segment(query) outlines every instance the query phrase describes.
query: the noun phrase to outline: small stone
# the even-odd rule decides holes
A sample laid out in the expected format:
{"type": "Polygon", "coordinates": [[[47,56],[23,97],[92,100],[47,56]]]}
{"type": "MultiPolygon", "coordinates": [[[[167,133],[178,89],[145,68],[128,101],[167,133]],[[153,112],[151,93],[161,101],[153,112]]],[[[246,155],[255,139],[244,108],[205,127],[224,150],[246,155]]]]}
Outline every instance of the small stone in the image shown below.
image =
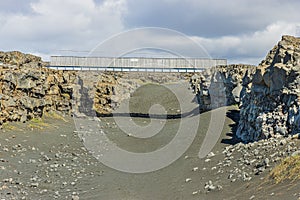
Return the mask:
{"type": "Polygon", "coordinates": [[[29,163],[35,164],[37,161],[34,159],[29,159],[29,163]]]}
{"type": "Polygon", "coordinates": [[[300,133],[292,135],[292,139],[300,139],[300,133]]]}
{"type": "Polygon", "coordinates": [[[250,165],[251,164],[249,160],[244,160],[244,164],[246,165],[250,165]]]}
{"type": "Polygon", "coordinates": [[[199,168],[198,167],[194,167],[192,171],[194,171],[194,172],[198,170],[199,168]]]}
{"type": "Polygon", "coordinates": [[[60,156],[57,152],[55,155],[55,158],[60,158],[60,156]]]}
{"type": "Polygon", "coordinates": [[[207,158],[211,158],[215,156],[216,155],[212,152],[210,152],[207,156],[207,158]]]}
{"type": "Polygon", "coordinates": [[[217,189],[216,188],[216,186],[212,185],[211,184],[208,188],[209,191],[217,189]]]}
{"type": "Polygon", "coordinates": [[[188,178],[184,181],[187,183],[192,181],[192,179],[190,178],[188,178]]]}
{"type": "Polygon", "coordinates": [[[270,165],[269,166],[270,162],[269,158],[265,158],[264,161],[264,165],[267,167],[271,166],[270,165]]]}
{"type": "Polygon", "coordinates": [[[282,139],[280,142],[280,146],[281,144],[282,146],[286,144],[287,143],[286,139],[282,139]]]}
{"type": "Polygon", "coordinates": [[[3,182],[12,183],[13,179],[11,178],[7,178],[9,179],[4,179],[3,182]]]}
{"type": "Polygon", "coordinates": [[[254,159],[250,161],[251,164],[257,161],[257,159],[254,159]]]}
{"type": "Polygon", "coordinates": [[[43,194],[48,192],[48,190],[46,189],[42,189],[44,190],[40,191],[40,194],[43,194]]]}
{"type": "Polygon", "coordinates": [[[72,196],[72,200],[79,200],[80,199],[79,196],[75,195],[77,196],[72,196]]]}
{"type": "Polygon", "coordinates": [[[30,186],[34,188],[38,187],[39,185],[39,183],[35,182],[37,183],[31,183],[31,185],[30,186]]]}
{"type": "Polygon", "coordinates": [[[222,190],[224,188],[220,185],[218,185],[217,188],[218,190],[222,190]]]}
{"type": "Polygon", "coordinates": [[[37,176],[33,176],[30,180],[33,182],[35,182],[39,179],[38,178],[37,176]]]}
{"type": "Polygon", "coordinates": [[[44,161],[50,161],[52,159],[47,156],[47,155],[43,155],[44,161]]]}
{"type": "Polygon", "coordinates": [[[59,191],[55,191],[55,195],[57,196],[61,196],[59,193],[59,191]]]}
{"type": "Polygon", "coordinates": [[[207,189],[209,191],[215,190],[217,187],[213,185],[212,181],[210,180],[205,184],[204,189],[207,189]]]}
{"type": "Polygon", "coordinates": [[[243,171],[242,176],[243,181],[250,181],[252,179],[249,175],[248,173],[244,172],[243,171]]]}

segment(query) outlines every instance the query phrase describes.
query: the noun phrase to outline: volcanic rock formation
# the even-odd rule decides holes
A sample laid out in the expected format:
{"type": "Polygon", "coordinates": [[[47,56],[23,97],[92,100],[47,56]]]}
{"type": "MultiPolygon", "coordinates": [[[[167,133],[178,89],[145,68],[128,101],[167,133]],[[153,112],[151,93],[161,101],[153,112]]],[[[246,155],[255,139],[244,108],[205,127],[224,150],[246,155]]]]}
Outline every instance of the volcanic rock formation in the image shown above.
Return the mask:
{"type": "Polygon", "coordinates": [[[243,79],[243,89],[239,124],[237,134],[243,141],[256,141],[260,139],[268,138],[278,134],[284,135],[300,133],[300,38],[296,38],[291,36],[283,36],[281,41],[273,48],[257,68],[252,80],[247,75],[243,79]]]}
{"type": "Polygon", "coordinates": [[[229,65],[225,66],[218,66],[207,70],[202,73],[193,75],[190,80],[195,93],[198,99],[200,111],[205,111],[209,110],[223,106],[237,104],[240,102],[240,94],[243,88],[242,81],[244,76],[251,76],[255,71],[255,66],[247,65],[229,65]]]}
{"type": "Polygon", "coordinates": [[[18,52],[0,52],[0,126],[7,121],[20,121],[24,122],[33,118],[42,116],[44,112],[53,111],[58,111],[69,114],[71,110],[72,84],[74,81],[75,77],[74,73],[65,73],[62,71],[57,71],[49,69],[45,67],[46,63],[42,62],[41,58],[31,55],[18,52]]]}

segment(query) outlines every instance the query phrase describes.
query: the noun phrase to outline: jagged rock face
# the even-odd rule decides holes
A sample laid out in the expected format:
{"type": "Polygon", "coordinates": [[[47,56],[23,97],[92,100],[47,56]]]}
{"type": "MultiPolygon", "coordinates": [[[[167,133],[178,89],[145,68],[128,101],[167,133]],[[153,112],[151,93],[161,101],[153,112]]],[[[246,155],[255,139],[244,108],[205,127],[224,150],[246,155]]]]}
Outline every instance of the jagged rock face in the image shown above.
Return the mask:
{"type": "Polygon", "coordinates": [[[75,115],[78,116],[107,116],[111,115],[114,109],[118,107],[121,102],[125,99],[129,98],[132,91],[139,86],[134,81],[123,77],[125,73],[119,72],[106,72],[88,71],[86,72],[77,72],[78,78],[74,87],[73,110],[75,115]]]}
{"type": "Polygon", "coordinates": [[[239,104],[240,100],[240,94],[243,88],[243,78],[245,75],[251,77],[255,70],[255,66],[245,65],[229,65],[225,66],[220,66],[214,67],[203,72],[192,76],[190,80],[193,88],[197,96],[200,110],[205,111],[227,105],[239,104]]]}
{"type": "Polygon", "coordinates": [[[76,116],[85,116],[110,115],[114,108],[118,107],[123,100],[129,98],[131,93],[133,93],[139,86],[150,82],[155,83],[163,83],[172,82],[180,80],[186,80],[189,74],[180,74],[134,73],[112,72],[94,72],[90,71],[86,72],[62,71],[53,70],[46,68],[46,63],[42,61],[40,57],[22,53],[16,52],[0,52],[0,128],[3,123],[11,121],[20,121],[24,122],[36,117],[42,117],[44,112],[57,111],[67,114],[73,114],[76,116]]]}
{"type": "Polygon", "coordinates": [[[237,132],[237,136],[241,138],[244,142],[254,141],[271,137],[277,134],[286,135],[300,133],[300,38],[296,38],[291,36],[283,36],[281,41],[273,48],[257,68],[252,80],[244,76],[243,86],[242,101],[240,113],[240,120],[237,132]]]}
{"type": "Polygon", "coordinates": [[[0,52],[0,62],[4,64],[8,64],[17,67],[23,66],[24,67],[39,67],[45,64],[45,63],[42,62],[41,58],[30,54],[24,54],[20,52],[16,51],[12,51],[14,52],[0,52]]]}
{"type": "Polygon", "coordinates": [[[126,99],[129,99],[131,94],[138,88],[143,85],[149,83],[161,84],[183,80],[187,80],[190,74],[186,73],[181,74],[177,73],[154,73],[124,72],[120,73],[114,72],[107,72],[99,74],[98,79],[95,86],[94,105],[93,104],[94,109],[98,115],[111,115],[114,109],[116,109],[120,104],[120,103],[126,99]]]}
{"type": "Polygon", "coordinates": [[[120,78],[120,74],[105,73],[100,75],[101,76],[95,88],[96,88],[96,94],[94,100],[94,108],[98,115],[104,115],[111,114],[114,107],[118,106],[119,102],[117,101],[112,100],[113,95],[116,95],[116,91],[118,78],[120,78]]]}
{"type": "Polygon", "coordinates": [[[41,58],[31,55],[14,52],[2,53],[1,51],[0,56],[1,65],[0,66],[0,125],[8,121],[20,121],[24,122],[35,117],[42,117],[43,112],[54,111],[60,111],[66,113],[70,113],[71,109],[71,105],[70,100],[72,96],[72,85],[75,79],[75,74],[71,72],[57,71],[45,68],[45,63],[41,61],[41,58]]]}

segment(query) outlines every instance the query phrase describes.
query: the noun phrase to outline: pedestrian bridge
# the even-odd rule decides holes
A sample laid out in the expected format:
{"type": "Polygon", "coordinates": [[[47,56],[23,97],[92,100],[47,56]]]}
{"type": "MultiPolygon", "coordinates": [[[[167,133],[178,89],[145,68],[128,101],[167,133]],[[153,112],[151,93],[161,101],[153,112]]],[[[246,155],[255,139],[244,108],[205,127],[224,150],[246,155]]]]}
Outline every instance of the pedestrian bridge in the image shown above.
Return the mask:
{"type": "Polygon", "coordinates": [[[68,70],[91,71],[105,71],[128,72],[199,72],[212,67],[220,65],[227,65],[227,59],[217,59],[195,58],[159,58],[137,57],[120,57],[116,58],[110,57],[85,57],[63,56],[51,56],[50,64],[48,68],[59,70],[68,70]]]}

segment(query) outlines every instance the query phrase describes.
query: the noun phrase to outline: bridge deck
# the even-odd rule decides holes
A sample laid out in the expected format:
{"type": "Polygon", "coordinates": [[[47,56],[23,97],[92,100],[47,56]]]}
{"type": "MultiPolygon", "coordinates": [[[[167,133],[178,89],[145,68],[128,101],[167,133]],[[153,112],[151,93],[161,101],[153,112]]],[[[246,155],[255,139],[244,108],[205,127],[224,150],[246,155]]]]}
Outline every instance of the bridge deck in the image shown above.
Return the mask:
{"type": "Polygon", "coordinates": [[[162,72],[192,72],[203,71],[204,69],[219,65],[226,65],[228,60],[224,59],[216,59],[194,58],[151,58],[129,57],[121,57],[117,58],[109,57],[84,57],[62,56],[51,56],[51,59],[49,68],[60,70],[85,70],[108,71],[125,71],[162,72]]]}
{"type": "Polygon", "coordinates": [[[150,67],[145,68],[141,67],[137,68],[131,67],[89,67],[83,66],[85,67],[77,66],[48,66],[48,68],[58,70],[64,70],[83,71],[103,71],[122,72],[170,72],[183,72],[181,73],[188,72],[200,72],[206,69],[207,68],[148,68],[150,67]]]}

